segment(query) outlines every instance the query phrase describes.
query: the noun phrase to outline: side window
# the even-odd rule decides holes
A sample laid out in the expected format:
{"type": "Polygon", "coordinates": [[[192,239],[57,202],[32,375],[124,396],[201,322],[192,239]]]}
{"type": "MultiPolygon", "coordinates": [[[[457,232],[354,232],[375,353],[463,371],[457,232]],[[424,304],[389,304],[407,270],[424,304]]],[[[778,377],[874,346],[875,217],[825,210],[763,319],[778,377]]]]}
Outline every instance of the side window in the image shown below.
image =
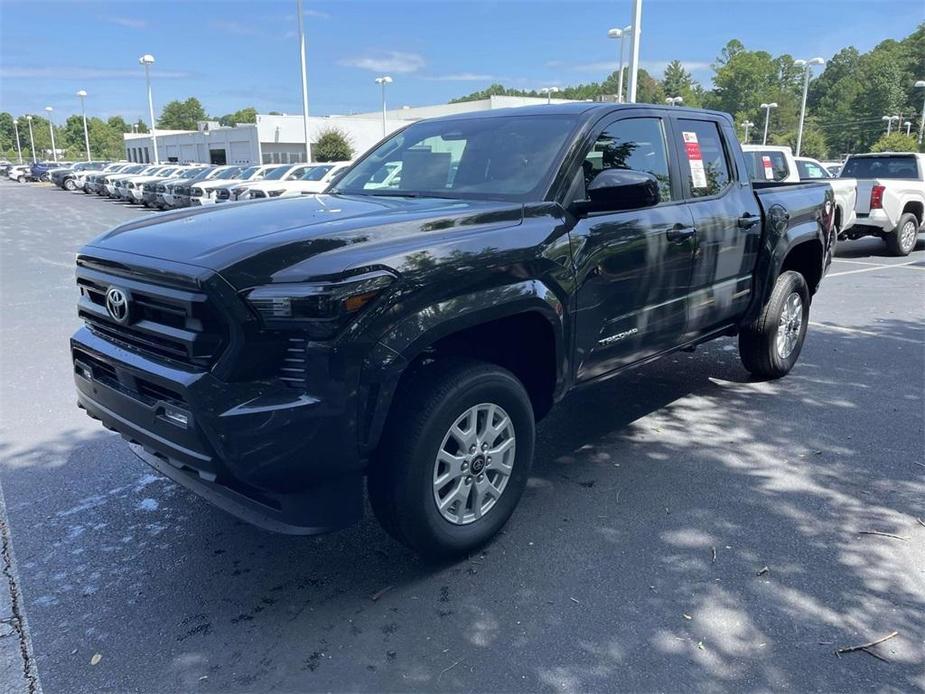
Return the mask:
{"type": "Polygon", "coordinates": [[[718,194],[730,184],[730,171],[722,140],[716,123],[711,121],[701,121],[685,119],[678,119],[678,125],[681,137],[682,158],[686,163],[690,192],[692,197],[705,197],[718,194]]]}
{"type": "Polygon", "coordinates": [[[665,135],[662,120],[658,118],[633,118],[613,122],[601,133],[583,161],[583,182],[582,191],[601,170],[612,168],[629,169],[649,173],[658,180],[661,201],[670,201],[672,197],[665,135]]]}

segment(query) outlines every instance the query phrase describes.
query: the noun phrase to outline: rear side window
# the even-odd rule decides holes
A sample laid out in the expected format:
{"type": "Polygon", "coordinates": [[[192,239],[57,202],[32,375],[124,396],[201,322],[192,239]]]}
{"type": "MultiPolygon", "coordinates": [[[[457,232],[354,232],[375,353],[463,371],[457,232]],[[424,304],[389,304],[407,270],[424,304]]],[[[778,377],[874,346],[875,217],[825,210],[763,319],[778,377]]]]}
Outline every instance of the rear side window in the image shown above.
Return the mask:
{"type": "Polygon", "coordinates": [[[917,163],[915,156],[866,156],[864,157],[850,157],[838,175],[843,178],[854,178],[865,179],[882,178],[905,179],[920,179],[917,163]]]}
{"type": "Polygon", "coordinates": [[[730,169],[720,133],[715,122],[679,119],[678,123],[681,140],[682,162],[687,171],[689,191],[692,197],[704,197],[716,195],[723,191],[730,183],[730,169]]]}
{"type": "MultiPolygon", "coordinates": [[[[743,151],[746,160],[751,181],[784,181],[790,173],[786,157],[783,152],[772,150],[761,150],[759,151],[743,151]]],[[[803,178],[802,173],[799,178],[803,178]]]]}
{"type": "Polygon", "coordinates": [[[582,163],[585,187],[602,170],[612,168],[630,169],[651,174],[658,180],[661,201],[670,201],[672,197],[665,135],[661,118],[633,118],[616,121],[607,126],[597,139],[582,163]]]}
{"type": "Polygon", "coordinates": [[[796,164],[798,170],[799,176],[801,180],[831,178],[830,174],[821,166],[814,162],[803,160],[797,160],[796,164]]]}

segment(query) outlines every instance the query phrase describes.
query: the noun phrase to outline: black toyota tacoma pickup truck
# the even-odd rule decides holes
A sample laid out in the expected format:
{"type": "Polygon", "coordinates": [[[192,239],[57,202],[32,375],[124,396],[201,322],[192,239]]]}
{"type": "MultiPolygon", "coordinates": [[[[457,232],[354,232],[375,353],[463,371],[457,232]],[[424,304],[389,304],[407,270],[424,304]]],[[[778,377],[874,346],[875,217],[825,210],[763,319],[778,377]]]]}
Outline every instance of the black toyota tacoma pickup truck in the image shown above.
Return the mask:
{"type": "Polygon", "coordinates": [[[809,306],[834,252],[833,194],[826,183],[753,186],[729,116],[720,113],[654,106],[575,103],[467,114],[413,123],[375,146],[322,195],[242,203],[170,213],[127,223],[92,240],[78,254],[79,314],[86,324],[70,340],[79,406],[127,439],[136,454],[164,474],[241,518],[275,531],[309,534],[335,530],[362,515],[364,479],[373,510],[389,533],[424,555],[461,554],[488,540],[510,517],[530,476],[536,422],[572,389],[601,381],[634,366],[720,336],[737,334],[744,367],[761,379],[783,377],[796,363],[807,330],[809,306]]]}

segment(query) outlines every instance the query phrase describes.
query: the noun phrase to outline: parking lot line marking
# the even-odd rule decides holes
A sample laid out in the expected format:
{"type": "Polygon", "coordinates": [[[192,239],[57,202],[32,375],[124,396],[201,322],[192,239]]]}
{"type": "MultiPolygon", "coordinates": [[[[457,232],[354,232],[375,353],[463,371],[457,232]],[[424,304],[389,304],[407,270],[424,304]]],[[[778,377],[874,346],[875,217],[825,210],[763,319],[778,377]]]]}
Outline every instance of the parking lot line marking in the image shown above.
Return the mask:
{"type": "Polygon", "coordinates": [[[868,261],[864,261],[850,260],[839,258],[835,258],[831,261],[834,263],[837,262],[871,266],[886,267],[890,266],[882,263],[876,263],[868,261]]]}
{"type": "Polygon", "coordinates": [[[917,345],[921,345],[921,340],[874,332],[857,328],[852,328],[825,323],[820,322],[810,321],[809,325],[825,329],[829,329],[837,331],[866,336],[893,340],[912,343],[917,345]]]}
{"type": "Polygon", "coordinates": [[[827,277],[831,278],[860,273],[868,272],[885,269],[898,268],[904,268],[918,270],[925,270],[925,268],[919,267],[908,267],[919,261],[910,261],[908,262],[900,263],[889,265],[878,265],[874,267],[868,267],[860,269],[828,274],[827,277]]]}

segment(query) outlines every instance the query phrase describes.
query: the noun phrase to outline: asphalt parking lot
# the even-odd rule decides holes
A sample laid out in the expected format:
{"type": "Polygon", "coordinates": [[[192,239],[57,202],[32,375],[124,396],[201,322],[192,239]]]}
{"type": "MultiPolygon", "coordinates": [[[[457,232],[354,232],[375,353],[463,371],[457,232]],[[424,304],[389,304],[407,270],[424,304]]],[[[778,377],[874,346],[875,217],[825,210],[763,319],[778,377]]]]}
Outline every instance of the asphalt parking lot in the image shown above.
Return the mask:
{"type": "Polygon", "coordinates": [[[4,574],[15,590],[13,629],[0,629],[0,643],[16,642],[30,677],[18,680],[21,692],[39,683],[45,692],[538,691],[904,691],[925,690],[925,236],[909,258],[889,258],[878,240],[844,243],[812,309],[812,323],[800,363],[789,377],[774,383],[750,383],[731,339],[723,339],[572,395],[540,425],[534,476],[507,530],[481,553],[457,564],[428,566],[386,536],[371,517],[355,528],[318,539],[277,536],[246,526],[154,473],[75,406],[67,339],[77,325],[72,257],[81,244],[109,226],[152,212],[50,187],[0,182],[0,481],[6,502],[4,574]],[[868,652],[832,653],[836,648],[870,642],[894,631],[899,635],[868,652]]]}

